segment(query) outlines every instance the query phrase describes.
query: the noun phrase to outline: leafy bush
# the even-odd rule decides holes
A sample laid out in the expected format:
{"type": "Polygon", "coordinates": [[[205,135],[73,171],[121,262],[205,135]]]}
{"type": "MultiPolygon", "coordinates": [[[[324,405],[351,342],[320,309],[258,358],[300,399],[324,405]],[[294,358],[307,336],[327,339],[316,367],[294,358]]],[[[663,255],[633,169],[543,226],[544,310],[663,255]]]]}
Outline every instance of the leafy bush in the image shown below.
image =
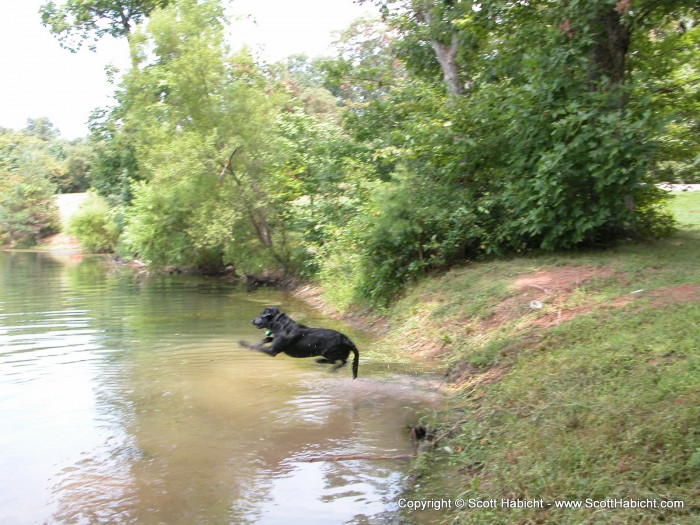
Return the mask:
{"type": "Polygon", "coordinates": [[[136,186],[135,197],[127,215],[127,222],[123,237],[123,249],[130,253],[135,253],[153,266],[178,265],[186,265],[195,260],[191,237],[188,233],[192,215],[192,203],[187,200],[187,192],[180,191],[174,186],[165,187],[161,185],[140,183],[136,186]]]}
{"type": "Polygon", "coordinates": [[[638,234],[643,237],[661,238],[669,235],[677,230],[677,223],[672,212],[667,205],[671,198],[671,194],[653,185],[641,185],[635,192],[635,198],[637,229],[638,234]]]}
{"type": "Polygon", "coordinates": [[[101,253],[114,251],[119,235],[119,230],[112,213],[106,200],[98,195],[91,193],[81,206],[77,213],[71,218],[68,229],[68,233],[75,235],[83,248],[91,252],[101,253]]]}
{"type": "Polygon", "coordinates": [[[444,185],[433,184],[429,179],[413,180],[417,177],[409,177],[404,181],[388,184],[375,194],[372,212],[366,217],[371,219],[364,229],[362,280],[359,292],[375,304],[382,303],[396,294],[404,283],[415,279],[431,270],[446,268],[476,255],[479,249],[479,242],[484,233],[477,221],[477,216],[463,192],[451,191],[444,185]]]}
{"type": "MultiPolygon", "coordinates": [[[[651,149],[645,133],[648,128],[646,116],[629,113],[629,117],[610,109],[614,94],[577,91],[572,87],[565,98],[549,103],[536,97],[527,98],[528,89],[514,90],[507,101],[518,124],[505,125],[503,131],[511,141],[510,147],[503,157],[502,171],[504,179],[498,199],[505,220],[496,228],[497,242],[505,249],[566,249],[583,244],[606,242],[635,233],[637,229],[634,206],[634,192],[650,163],[651,149]]],[[[545,92],[542,85],[537,93],[545,92]]]]}
{"type": "Polygon", "coordinates": [[[469,91],[457,98],[444,96],[444,86],[432,86],[416,79],[390,92],[388,99],[364,105],[345,119],[346,128],[361,142],[372,148],[378,166],[388,160],[392,173],[381,176],[387,182],[377,185],[365,207],[357,210],[357,219],[346,223],[358,239],[350,275],[343,282],[355,284],[354,296],[382,305],[399,292],[404,284],[424,273],[488,254],[500,255],[531,250],[557,250],[611,243],[617,240],[667,234],[673,228],[656,192],[640,191],[640,184],[653,168],[655,115],[647,109],[646,98],[628,85],[612,82],[598,72],[590,57],[590,45],[602,37],[596,20],[609,6],[598,2],[587,12],[592,24],[581,28],[581,38],[568,38],[554,25],[544,25],[533,33],[531,24],[516,25],[515,31],[539,42],[536,50],[508,34],[504,46],[513,46],[512,53],[485,53],[484,69],[475,76],[469,91]]]}
{"type": "Polygon", "coordinates": [[[11,247],[29,247],[35,245],[43,238],[59,231],[60,227],[60,220],[57,206],[54,201],[54,194],[55,186],[44,177],[21,174],[15,172],[6,174],[0,173],[0,184],[3,188],[0,198],[0,242],[11,247]]]}
{"type": "Polygon", "coordinates": [[[480,223],[480,212],[465,190],[455,186],[437,183],[431,179],[404,172],[391,181],[374,183],[368,202],[359,208],[354,219],[337,228],[320,253],[321,279],[329,291],[328,296],[337,305],[342,308],[354,302],[368,301],[374,308],[382,308],[401,291],[404,284],[417,279],[431,271],[447,268],[483,253],[480,241],[486,234],[480,223]]]}

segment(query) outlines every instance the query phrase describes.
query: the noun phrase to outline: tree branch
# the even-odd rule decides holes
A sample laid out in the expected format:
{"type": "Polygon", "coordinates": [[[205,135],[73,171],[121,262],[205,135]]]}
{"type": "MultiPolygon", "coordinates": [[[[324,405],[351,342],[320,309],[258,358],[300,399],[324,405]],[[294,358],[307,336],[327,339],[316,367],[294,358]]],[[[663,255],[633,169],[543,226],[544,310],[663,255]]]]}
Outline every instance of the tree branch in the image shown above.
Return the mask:
{"type": "Polygon", "coordinates": [[[228,159],[224,167],[218,177],[217,181],[216,186],[219,187],[226,173],[226,171],[230,169],[232,176],[239,186],[242,185],[231,168],[231,162],[233,157],[238,150],[238,146],[233,149],[233,150],[228,159]]]}

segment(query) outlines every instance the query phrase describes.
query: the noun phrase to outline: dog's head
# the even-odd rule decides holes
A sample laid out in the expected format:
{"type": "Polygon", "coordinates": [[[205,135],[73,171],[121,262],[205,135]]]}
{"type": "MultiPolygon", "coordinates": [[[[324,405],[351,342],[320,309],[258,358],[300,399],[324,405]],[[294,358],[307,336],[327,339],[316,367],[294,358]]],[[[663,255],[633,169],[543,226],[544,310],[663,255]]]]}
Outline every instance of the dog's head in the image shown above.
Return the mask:
{"type": "Polygon", "coordinates": [[[271,329],[274,319],[281,314],[279,309],[275,307],[266,307],[257,318],[252,321],[252,323],[256,328],[261,329],[271,329]]]}

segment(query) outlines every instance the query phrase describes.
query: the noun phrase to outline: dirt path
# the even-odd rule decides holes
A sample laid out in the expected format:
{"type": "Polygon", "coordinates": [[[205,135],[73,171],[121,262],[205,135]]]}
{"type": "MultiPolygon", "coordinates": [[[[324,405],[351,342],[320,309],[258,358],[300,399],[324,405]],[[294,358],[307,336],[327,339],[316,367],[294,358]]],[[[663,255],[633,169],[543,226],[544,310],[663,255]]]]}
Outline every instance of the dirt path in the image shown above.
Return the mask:
{"type": "Polygon", "coordinates": [[[81,251],[79,244],[75,237],[64,233],[67,228],[70,218],[75,214],[87,197],[87,193],[71,193],[69,194],[62,194],[56,195],[56,201],[59,211],[61,220],[62,232],[47,238],[42,244],[42,248],[54,252],[64,252],[77,253],[81,251]]]}
{"type": "Polygon", "coordinates": [[[69,193],[67,194],[62,194],[56,195],[56,203],[59,209],[63,229],[65,230],[71,217],[72,217],[87,197],[88,193],[69,193]]]}

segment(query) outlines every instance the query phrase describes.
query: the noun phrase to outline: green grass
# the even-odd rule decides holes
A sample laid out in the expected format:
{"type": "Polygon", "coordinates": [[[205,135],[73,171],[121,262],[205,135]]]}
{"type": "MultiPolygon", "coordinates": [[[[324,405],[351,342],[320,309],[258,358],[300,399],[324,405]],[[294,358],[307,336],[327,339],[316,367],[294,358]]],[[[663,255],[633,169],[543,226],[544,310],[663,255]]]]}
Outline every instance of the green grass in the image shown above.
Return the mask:
{"type": "Polygon", "coordinates": [[[599,500],[616,499],[684,502],[684,509],[505,509],[471,509],[443,514],[446,523],[483,524],[539,523],[544,524],[638,524],[669,523],[687,525],[700,523],[700,294],[673,298],[671,291],[658,300],[659,289],[700,286],[700,192],[678,195],[670,204],[682,229],[670,239],[640,244],[630,244],[607,250],[547,255],[473,264],[421,283],[393,308],[391,343],[407,333],[443,349],[446,365],[458,380],[448,409],[431,421],[437,435],[451,431],[432,452],[421,457],[417,467],[421,477],[414,496],[423,499],[446,497],[489,499],[599,500]],[[529,310],[526,297],[512,285],[517,276],[569,266],[599,268],[602,274],[545,300],[542,311],[529,310]],[[530,322],[552,316],[555,310],[580,312],[558,324],[532,326],[530,322]],[[611,306],[620,297],[637,297],[624,306],[611,306]]]}
{"type": "MultiPolygon", "coordinates": [[[[646,307],[624,316],[609,317],[594,315],[579,318],[548,333],[540,344],[519,354],[512,371],[488,391],[487,396],[451,442],[460,451],[444,459],[455,465],[479,462],[483,467],[476,477],[482,482],[474,488],[459,491],[466,497],[487,499],[516,498],[553,500],[591,498],[602,501],[609,498],[682,500],[688,505],[698,501],[697,482],[700,477],[700,435],[700,393],[698,386],[700,363],[695,345],[700,339],[700,306],[696,304],[669,308],[652,316],[646,307]],[[477,447],[469,447],[473,435],[484,436],[477,447]],[[686,322],[685,329],[675,323],[686,322]]],[[[638,510],[595,517],[591,511],[567,512],[550,510],[537,521],[561,524],[594,523],[626,523],[655,522],[653,512],[645,517],[638,510]]],[[[487,519],[477,511],[460,516],[463,523],[514,523],[513,513],[502,513],[487,519]]],[[[695,523],[681,514],[665,514],[672,523],[695,523]]],[[[522,518],[527,518],[540,513],[524,512],[522,518]]]]}
{"type": "Polygon", "coordinates": [[[698,192],[685,192],[683,193],[675,194],[672,200],[671,207],[674,213],[674,217],[682,227],[696,229],[700,228],[700,196],[698,192]]]}

